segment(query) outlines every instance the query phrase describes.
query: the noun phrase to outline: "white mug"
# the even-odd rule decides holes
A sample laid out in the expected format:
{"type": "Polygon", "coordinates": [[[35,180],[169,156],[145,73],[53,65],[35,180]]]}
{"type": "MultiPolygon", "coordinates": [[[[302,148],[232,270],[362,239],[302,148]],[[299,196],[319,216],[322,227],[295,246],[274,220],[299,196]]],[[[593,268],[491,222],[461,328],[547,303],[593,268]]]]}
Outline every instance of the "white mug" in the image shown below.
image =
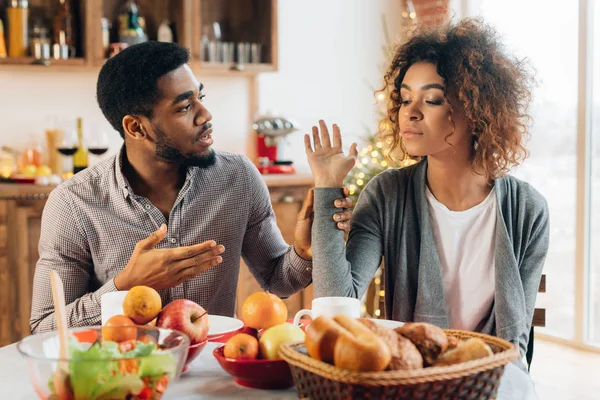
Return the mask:
{"type": "Polygon", "coordinates": [[[101,296],[101,315],[102,325],[105,325],[108,319],[115,315],[123,315],[124,313],[122,305],[125,297],[129,291],[117,291],[115,292],[110,292],[106,293],[101,296]]]}
{"type": "Polygon", "coordinates": [[[312,310],[304,309],[297,312],[294,318],[293,324],[298,326],[301,317],[307,315],[314,319],[322,315],[330,317],[340,314],[344,314],[353,318],[359,318],[360,316],[361,303],[359,299],[347,297],[320,297],[312,300],[312,310]]]}

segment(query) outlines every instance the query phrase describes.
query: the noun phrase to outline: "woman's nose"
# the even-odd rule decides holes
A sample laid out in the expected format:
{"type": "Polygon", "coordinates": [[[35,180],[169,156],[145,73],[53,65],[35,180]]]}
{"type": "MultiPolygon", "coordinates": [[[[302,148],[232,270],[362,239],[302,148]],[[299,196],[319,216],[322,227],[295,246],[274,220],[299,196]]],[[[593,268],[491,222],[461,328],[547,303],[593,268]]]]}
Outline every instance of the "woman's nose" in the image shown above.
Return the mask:
{"type": "Polygon", "coordinates": [[[404,108],[405,113],[405,117],[408,117],[410,121],[418,121],[422,119],[423,115],[418,107],[413,103],[408,105],[404,108]]]}

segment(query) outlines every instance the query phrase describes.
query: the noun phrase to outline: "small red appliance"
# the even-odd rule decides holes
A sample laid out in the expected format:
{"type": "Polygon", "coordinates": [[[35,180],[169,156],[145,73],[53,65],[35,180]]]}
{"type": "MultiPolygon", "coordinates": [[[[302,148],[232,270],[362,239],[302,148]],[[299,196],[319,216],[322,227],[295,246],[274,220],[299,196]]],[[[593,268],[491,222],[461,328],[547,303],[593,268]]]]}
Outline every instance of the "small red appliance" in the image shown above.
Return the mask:
{"type": "Polygon", "coordinates": [[[281,117],[261,117],[254,122],[252,128],[257,132],[257,158],[258,160],[257,167],[262,174],[287,174],[296,172],[294,167],[292,161],[279,159],[278,154],[278,145],[281,139],[292,132],[298,130],[297,123],[289,119],[281,117]]]}

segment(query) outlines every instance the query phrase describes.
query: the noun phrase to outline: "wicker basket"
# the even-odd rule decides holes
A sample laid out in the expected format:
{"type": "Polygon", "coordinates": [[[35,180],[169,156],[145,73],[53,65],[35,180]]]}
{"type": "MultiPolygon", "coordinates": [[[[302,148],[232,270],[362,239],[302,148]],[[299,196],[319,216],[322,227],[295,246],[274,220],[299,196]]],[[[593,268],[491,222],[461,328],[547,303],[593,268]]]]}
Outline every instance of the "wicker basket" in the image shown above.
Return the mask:
{"type": "Polygon", "coordinates": [[[492,336],[471,332],[455,330],[444,330],[448,335],[464,339],[475,337],[482,339],[493,349],[494,355],[481,359],[445,367],[430,367],[411,371],[355,372],[339,368],[309,357],[303,343],[280,346],[279,354],[290,366],[299,398],[320,399],[447,399],[473,400],[495,399],[499,383],[504,371],[504,366],[520,357],[517,348],[509,342],[492,336]]]}

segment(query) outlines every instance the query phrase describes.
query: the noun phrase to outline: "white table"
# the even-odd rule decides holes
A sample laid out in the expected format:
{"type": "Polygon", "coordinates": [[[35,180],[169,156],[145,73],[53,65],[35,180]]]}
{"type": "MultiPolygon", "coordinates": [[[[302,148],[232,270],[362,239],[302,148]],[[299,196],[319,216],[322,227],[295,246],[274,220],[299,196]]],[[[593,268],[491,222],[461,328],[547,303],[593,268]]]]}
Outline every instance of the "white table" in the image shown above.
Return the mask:
{"type": "MultiPolygon", "coordinates": [[[[271,399],[297,399],[295,388],[284,390],[259,390],[244,387],[235,383],[232,377],[221,368],[212,354],[214,348],[223,345],[220,343],[208,343],[199,356],[190,364],[189,368],[178,381],[170,385],[163,399],[167,400],[204,399],[246,399],[250,398],[271,399]]],[[[2,398],[9,398],[13,400],[24,400],[37,399],[29,380],[24,360],[17,350],[16,344],[0,348],[0,381],[2,385],[2,398]]],[[[529,377],[515,366],[511,364],[506,367],[499,391],[498,400],[526,400],[537,399],[534,388],[529,377]]]]}

